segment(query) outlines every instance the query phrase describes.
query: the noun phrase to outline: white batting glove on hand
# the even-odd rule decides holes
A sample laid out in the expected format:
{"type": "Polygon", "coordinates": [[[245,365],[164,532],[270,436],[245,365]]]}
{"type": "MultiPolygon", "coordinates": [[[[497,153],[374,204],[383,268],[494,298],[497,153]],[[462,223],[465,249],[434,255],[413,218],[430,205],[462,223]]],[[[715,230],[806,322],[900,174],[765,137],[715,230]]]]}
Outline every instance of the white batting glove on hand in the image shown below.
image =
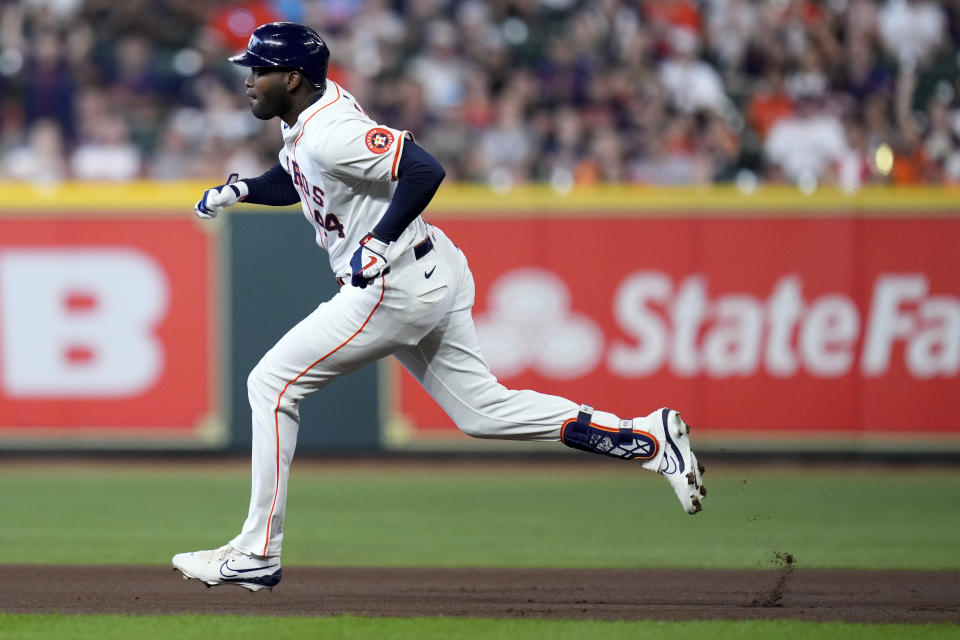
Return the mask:
{"type": "Polygon", "coordinates": [[[395,257],[395,243],[385,243],[369,234],[360,241],[360,246],[353,255],[350,262],[351,270],[351,285],[364,289],[370,282],[383,274],[389,267],[389,261],[395,257]]]}
{"type": "Polygon", "coordinates": [[[226,184],[206,190],[201,199],[195,204],[195,212],[201,219],[215,219],[222,210],[246,198],[250,190],[244,181],[237,181],[237,174],[231,174],[226,184]]]}

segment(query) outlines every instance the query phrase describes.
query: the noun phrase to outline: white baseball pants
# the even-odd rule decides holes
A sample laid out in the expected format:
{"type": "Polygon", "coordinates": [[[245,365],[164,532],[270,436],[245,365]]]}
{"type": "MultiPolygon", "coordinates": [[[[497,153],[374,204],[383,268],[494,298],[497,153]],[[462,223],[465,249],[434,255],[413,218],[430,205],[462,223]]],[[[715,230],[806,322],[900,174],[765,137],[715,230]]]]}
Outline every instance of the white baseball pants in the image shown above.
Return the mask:
{"type": "MultiPolygon", "coordinates": [[[[289,471],[299,431],[299,401],[336,377],[392,354],[424,387],[462,431],[473,437],[527,440],[558,440],[563,422],[578,415],[579,403],[527,390],[510,390],[499,384],[482,357],[471,314],[475,293],[473,278],[463,254],[438,228],[430,227],[434,249],[417,261],[412,250],[393,263],[389,272],[363,289],[347,285],[295,326],[268,351],[248,377],[248,390],[252,413],[252,493],[248,516],[240,534],[230,543],[242,552],[264,556],[280,556],[289,471]]],[[[596,423],[614,427],[618,421],[617,415],[596,411],[591,419],[596,423]]]]}

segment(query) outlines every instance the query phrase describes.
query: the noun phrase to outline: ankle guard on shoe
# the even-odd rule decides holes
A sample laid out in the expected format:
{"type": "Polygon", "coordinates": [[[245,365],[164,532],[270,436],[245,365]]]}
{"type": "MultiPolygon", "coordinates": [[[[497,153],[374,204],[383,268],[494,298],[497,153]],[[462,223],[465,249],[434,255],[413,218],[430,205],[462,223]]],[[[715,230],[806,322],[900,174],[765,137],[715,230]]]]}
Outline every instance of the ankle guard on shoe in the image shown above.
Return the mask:
{"type": "Polygon", "coordinates": [[[577,418],[567,420],[561,428],[560,439],[566,445],[576,449],[631,460],[646,461],[655,458],[659,450],[659,444],[655,437],[647,432],[633,429],[633,420],[620,420],[620,429],[601,426],[591,423],[593,408],[587,405],[581,405],[577,418]]]}

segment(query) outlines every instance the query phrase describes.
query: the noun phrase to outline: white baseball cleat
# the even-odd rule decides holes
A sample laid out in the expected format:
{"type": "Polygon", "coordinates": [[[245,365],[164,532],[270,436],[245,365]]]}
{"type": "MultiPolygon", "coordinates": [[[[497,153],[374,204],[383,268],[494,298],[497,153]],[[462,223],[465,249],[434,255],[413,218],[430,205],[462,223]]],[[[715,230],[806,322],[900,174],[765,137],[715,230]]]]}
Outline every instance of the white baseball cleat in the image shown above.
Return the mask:
{"type": "Polygon", "coordinates": [[[231,584],[243,587],[251,591],[257,591],[264,588],[271,589],[281,581],[282,571],[279,556],[264,557],[244,554],[228,544],[216,549],[177,554],[172,559],[173,568],[180,571],[185,579],[197,579],[209,586],[231,584]]]}
{"type": "Polygon", "coordinates": [[[685,511],[690,514],[694,514],[702,510],[702,500],[706,495],[706,489],[703,485],[702,478],[705,469],[698,461],[691,449],[689,436],[690,428],[682,419],[679,412],[664,407],[659,411],[663,429],[663,437],[661,441],[663,452],[657,471],[666,478],[672,487],[685,511]]]}

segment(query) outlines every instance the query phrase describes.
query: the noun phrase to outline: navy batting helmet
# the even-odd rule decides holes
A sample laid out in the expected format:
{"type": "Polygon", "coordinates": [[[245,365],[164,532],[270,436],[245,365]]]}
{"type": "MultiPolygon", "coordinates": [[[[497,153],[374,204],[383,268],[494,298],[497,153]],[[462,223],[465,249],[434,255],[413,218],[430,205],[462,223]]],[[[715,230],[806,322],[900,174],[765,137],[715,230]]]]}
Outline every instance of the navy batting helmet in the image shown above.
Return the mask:
{"type": "Polygon", "coordinates": [[[253,31],[245,51],[228,59],[232,62],[245,67],[270,67],[299,69],[316,88],[325,86],[330,53],[329,49],[323,39],[314,29],[300,24],[285,22],[274,22],[259,26],[253,31]]]}

